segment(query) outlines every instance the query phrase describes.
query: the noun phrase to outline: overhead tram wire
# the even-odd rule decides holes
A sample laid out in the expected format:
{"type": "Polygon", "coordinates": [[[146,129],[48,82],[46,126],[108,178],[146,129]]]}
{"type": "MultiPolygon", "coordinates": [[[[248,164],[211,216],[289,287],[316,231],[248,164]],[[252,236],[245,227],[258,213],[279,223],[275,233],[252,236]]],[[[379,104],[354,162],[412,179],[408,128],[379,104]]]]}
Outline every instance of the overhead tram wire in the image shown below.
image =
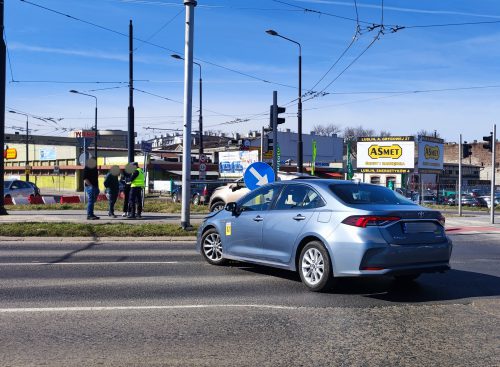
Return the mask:
{"type": "Polygon", "coordinates": [[[380,39],[380,36],[384,34],[385,28],[383,24],[384,16],[384,0],[381,0],[381,22],[379,25],[375,25],[370,29],[373,30],[378,27],[378,31],[376,35],[369,44],[365,47],[361,53],[357,56],[339,73],[335,77],[335,78],[318,92],[317,92],[309,98],[304,101],[305,102],[318,97],[323,97],[329,93],[324,92],[335,82],[355,63],[372,47],[374,43],[380,39]]]}
{"type": "Polygon", "coordinates": [[[11,78],[11,82],[14,81],[14,77],[12,63],[11,59],[10,52],[9,48],[6,33],[4,28],[4,34],[3,34],[5,42],[7,57],[9,68],[11,78]]]}
{"type": "MultiPolygon", "coordinates": [[[[171,23],[181,14],[184,12],[184,5],[183,8],[175,15],[171,18],[164,24],[155,32],[149,37],[145,40],[149,42],[150,41],[157,35],[162,31],[171,23]]],[[[134,52],[138,50],[143,44],[139,45],[133,50],[134,52]]]]}
{"type": "MultiPolygon", "coordinates": [[[[128,34],[100,25],[96,23],[92,22],[61,12],[57,10],[46,7],[28,0],[18,0],[25,3],[42,9],[68,18],[106,31],[111,32],[118,35],[129,38],[128,34]]],[[[269,84],[276,85],[289,88],[296,89],[297,87],[290,85],[276,82],[272,81],[262,78],[234,69],[221,65],[215,63],[210,61],[195,58],[197,61],[241,75],[256,80],[269,84]]],[[[161,49],[165,50],[171,53],[180,54],[178,51],[135,37],[133,39],[139,42],[161,49]]]]}

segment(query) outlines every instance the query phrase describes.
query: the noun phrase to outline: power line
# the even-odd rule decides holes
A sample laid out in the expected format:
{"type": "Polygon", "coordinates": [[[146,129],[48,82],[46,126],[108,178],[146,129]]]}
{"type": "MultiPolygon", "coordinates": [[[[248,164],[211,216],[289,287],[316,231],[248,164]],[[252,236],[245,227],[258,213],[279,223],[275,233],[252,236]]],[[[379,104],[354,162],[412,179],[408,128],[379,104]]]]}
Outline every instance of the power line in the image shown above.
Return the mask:
{"type": "Polygon", "coordinates": [[[14,81],[14,77],[12,64],[9,47],[8,46],[7,38],[6,33],[4,28],[4,37],[6,46],[6,50],[9,67],[10,72],[11,76],[11,81],[14,81]]]}
{"type": "Polygon", "coordinates": [[[60,84],[128,84],[128,82],[114,81],[72,81],[50,80],[14,80],[10,82],[13,83],[39,83],[60,84]]]}
{"type": "MultiPolygon", "coordinates": [[[[22,2],[71,19],[89,25],[96,27],[102,30],[108,31],[121,36],[129,38],[129,35],[98,24],[93,22],[88,21],[53,9],[37,4],[27,0],[19,0],[22,2]]],[[[280,86],[290,88],[296,89],[297,87],[281,83],[275,82],[265,79],[246,73],[221,65],[215,63],[210,61],[195,58],[197,61],[219,68],[266,83],[280,86]]],[[[134,40],[159,48],[167,51],[171,53],[179,54],[180,52],[139,38],[134,37],[134,40]]]]}
{"type": "MultiPolygon", "coordinates": [[[[164,29],[172,22],[181,14],[184,12],[184,5],[181,11],[180,11],[170,19],[164,24],[155,32],[149,37],[145,40],[147,41],[149,41],[152,39],[164,29]]],[[[143,45],[139,45],[133,50],[136,51],[143,45]]]]}

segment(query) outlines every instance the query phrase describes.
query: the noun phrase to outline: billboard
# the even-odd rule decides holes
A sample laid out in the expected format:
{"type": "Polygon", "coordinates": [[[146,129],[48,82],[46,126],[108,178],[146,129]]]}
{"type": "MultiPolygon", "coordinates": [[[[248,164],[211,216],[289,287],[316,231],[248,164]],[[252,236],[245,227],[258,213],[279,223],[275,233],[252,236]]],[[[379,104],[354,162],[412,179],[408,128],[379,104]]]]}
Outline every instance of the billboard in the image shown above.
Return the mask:
{"type": "Polygon", "coordinates": [[[418,141],[418,165],[419,172],[425,172],[440,171],[443,169],[444,143],[443,139],[431,137],[419,136],[418,141]]]}
{"type": "Polygon", "coordinates": [[[56,160],[56,148],[54,147],[42,147],[44,148],[39,148],[39,160],[56,160]]]}
{"type": "Polygon", "coordinates": [[[415,159],[415,145],[413,136],[390,136],[388,137],[359,137],[357,143],[357,171],[364,173],[406,173],[410,172],[414,169],[415,159]]]}
{"type": "Polygon", "coordinates": [[[259,161],[259,152],[255,150],[253,151],[239,151],[219,152],[219,169],[220,177],[242,177],[244,172],[249,165],[255,162],[259,161]]]}

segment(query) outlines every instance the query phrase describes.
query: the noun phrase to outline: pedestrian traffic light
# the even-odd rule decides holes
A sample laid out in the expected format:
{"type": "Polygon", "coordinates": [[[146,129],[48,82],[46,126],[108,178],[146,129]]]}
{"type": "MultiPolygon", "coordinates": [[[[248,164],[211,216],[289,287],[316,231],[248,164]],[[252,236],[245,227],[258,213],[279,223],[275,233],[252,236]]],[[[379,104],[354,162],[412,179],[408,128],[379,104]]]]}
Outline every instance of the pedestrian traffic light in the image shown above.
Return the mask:
{"type": "Polygon", "coordinates": [[[462,158],[466,158],[471,156],[472,154],[472,144],[468,144],[466,140],[462,146],[462,158]]]}
{"type": "Polygon", "coordinates": [[[483,148],[488,150],[488,151],[492,152],[493,148],[492,142],[493,138],[493,133],[489,133],[491,134],[489,136],[485,136],[483,137],[483,141],[488,142],[485,144],[483,144],[483,148]]]}
{"type": "MultiPolygon", "coordinates": [[[[277,110],[277,116],[278,114],[277,121],[277,125],[285,123],[285,118],[283,117],[279,117],[279,114],[283,113],[287,110],[286,109],[285,107],[279,107],[278,105],[277,110]]],[[[273,111],[274,113],[273,106],[272,104],[270,107],[270,128],[272,131],[273,125],[273,120],[274,118],[273,111]]]]}

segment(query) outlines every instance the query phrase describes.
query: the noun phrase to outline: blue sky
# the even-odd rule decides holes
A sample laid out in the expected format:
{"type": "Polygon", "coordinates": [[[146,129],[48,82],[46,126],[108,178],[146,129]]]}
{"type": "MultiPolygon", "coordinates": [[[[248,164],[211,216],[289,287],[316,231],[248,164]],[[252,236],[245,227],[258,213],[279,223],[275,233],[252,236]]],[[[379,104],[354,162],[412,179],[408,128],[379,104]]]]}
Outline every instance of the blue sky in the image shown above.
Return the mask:
{"type": "MultiPolygon", "coordinates": [[[[362,125],[377,130],[389,130],[394,135],[413,134],[420,129],[437,130],[449,141],[457,141],[460,131],[468,141],[487,135],[499,114],[500,88],[492,88],[424,93],[398,94],[393,92],[500,85],[500,23],[450,27],[408,28],[391,33],[391,25],[403,26],[471,22],[500,21],[500,2],[493,0],[396,1],[384,0],[385,31],[359,59],[325,90],[331,94],[304,102],[304,131],[309,131],[314,125],[334,123],[342,127],[362,125]]],[[[351,41],[356,29],[357,22],[331,16],[325,13],[356,19],[354,0],[283,0],[293,6],[269,0],[199,0],[195,12],[195,57],[201,60],[204,84],[204,119],[206,128],[228,132],[258,130],[269,121],[266,113],[272,100],[272,90],[278,90],[280,105],[293,101],[297,95],[297,46],[264,32],[270,28],[303,44],[303,91],[309,90],[332,65],[351,41]],[[208,64],[204,61],[252,75],[255,79],[208,64]],[[239,118],[250,120],[237,124],[226,124],[239,118]],[[256,79],[269,80],[289,87],[262,82],[256,79]],[[296,6],[324,13],[305,12],[296,6]]],[[[79,22],[18,0],[8,0],[5,5],[6,33],[11,63],[7,71],[7,107],[35,115],[63,119],[56,125],[32,119],[37,134],[66,136],[69,132],[62,130],[90,127],[93,122],[93,99],[68,93],[70,89],[89,91],[99,98],[99,128],[126,129],[128,98],[128,38],[79,22]],[[83,84],[84,81],[122,82],[114,84],[83,84]],[[70,83],[34,83],[28,81],[58,81],[70,83]],[[106,87],[120,88],[94,91],[106,87]]],[[[170,57],[170,49],[182,53],[184,42],[184,8],[181,0],[29,0],[33,3],[127,34],[129,20],[133,19],[135,35],[162,47],[156,47],[135,41],[135,88],[181,102],[183,98],[183,63],[170,57]]],[[[146,127],[181,129],[182,125],[182,104],[135,91],[136,130],[142,138],[155,134],[146,127]]],[[[357,0],[358,12],[362,32],[342,59],[314,90],[322,90],[371,43],[379,31],[367,31],[367,24],[381,24],[381,1],[357,0]]],[[[296,105],[292,102],[287,108],[287,123],[282,127],[297,130],[296,105]]],[[[7,113],[7,126],[23,126],[24,117],[7,113]]],[[[194,85],[194,105],[198,105],[198,86],[194,85]]]]}

